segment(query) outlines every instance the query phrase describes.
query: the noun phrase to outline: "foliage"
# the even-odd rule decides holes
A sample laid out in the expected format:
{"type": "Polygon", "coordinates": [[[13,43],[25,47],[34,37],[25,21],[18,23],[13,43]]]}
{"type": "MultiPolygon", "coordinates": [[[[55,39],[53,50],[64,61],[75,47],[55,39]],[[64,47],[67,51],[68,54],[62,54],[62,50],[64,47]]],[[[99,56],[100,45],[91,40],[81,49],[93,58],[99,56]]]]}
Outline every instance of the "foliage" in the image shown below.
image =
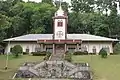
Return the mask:
{"type": "Polygon", "coordinates": [[[99,53],[100,54],[102,58],[107,58],[107,53],[105,49],[103,48],[102,48],[99,53]]]}
{"type": "Polygon", "coordinates": [[[32,52],[30,53],[34,56],[47,56],[45,55],[49,52],[43,51],[41,52],[32,52]]]}
{"type": "Polygon", "coordinates": [[[45,60],[49,60],[50,57],[52,53],[48,52],[47,53],[44,59],[45,60]]]}
{"type": "Polygon", "coordinates": [[[12,48],[12,52],[15,57],[18,57],[19,55],[19,54],[23,53],[23,50],[21,46],[20,45],[16,45],[12,48]]]}
{"type": "Polygon", "coordinates": [[[81,52],[83,51],[77,51],[72,54],[74,55],[88,55],[88,52],[87,51],[81,52]]]}
{"type": "MultiPolygon", "coordinates": [[[[43,33],[53,33],[53,21],[52,17],[53,17],[56,10],[58,9],[59,5],[60,2],[58,0],[52,1],[54,0],[41,0],[43,1],[39,3],[31,2],[32,1],[25,2],[21,0],[1,0],[0,3],[0,42],[4,39],[18,36],[33,33],[31,34],[36,33],[38,34],[43,33]]],[[[67,12],[69,18],[68,19],[69,22],[68,27],[68,33],[88,33],[92,34],[97,35],[108,37],[115,37],[120,36],[120,15],[118,15],[116,1],[119,2],[118,0],[71,0],[71,6],[69,6],[69,4],[65,2],[62,2],[62,6],[65,11],[66,12],[67,12]],[[71,9],[71,12],[68,11],[68,8],[71,9]],[[109,14],[107,13],[110,12],[109,14]]]]}
{"type": "Polygon", "coordinates": [[[68,50],[67,52],[66,50],[64,59],[68,61],[69,62],[73,61],[72,60],[72,55],[68,50]]]}
{"type": "Polygon", "coordinates": [[[23,52],[23,55],[28,55],[30,53],[26,52],[23,52]]]}
{"type": "Polygon", "coordinates": [[[116,54],[120,54],[120,43],[118,43],[114,46],[113,51],[113,53],[116,54]]]}

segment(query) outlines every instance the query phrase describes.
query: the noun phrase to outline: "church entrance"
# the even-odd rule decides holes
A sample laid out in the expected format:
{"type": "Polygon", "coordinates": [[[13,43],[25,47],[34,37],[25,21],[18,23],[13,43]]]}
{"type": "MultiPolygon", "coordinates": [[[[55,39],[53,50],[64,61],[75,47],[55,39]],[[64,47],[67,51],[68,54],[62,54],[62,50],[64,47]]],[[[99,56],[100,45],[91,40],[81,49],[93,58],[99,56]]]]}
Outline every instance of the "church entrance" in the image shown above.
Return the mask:
{"type": "Polygon", "coordinates": [[[61,54],[65,53],[65,48],[64,44],[55,44],[55,53],[57,54],[61,54]]]}

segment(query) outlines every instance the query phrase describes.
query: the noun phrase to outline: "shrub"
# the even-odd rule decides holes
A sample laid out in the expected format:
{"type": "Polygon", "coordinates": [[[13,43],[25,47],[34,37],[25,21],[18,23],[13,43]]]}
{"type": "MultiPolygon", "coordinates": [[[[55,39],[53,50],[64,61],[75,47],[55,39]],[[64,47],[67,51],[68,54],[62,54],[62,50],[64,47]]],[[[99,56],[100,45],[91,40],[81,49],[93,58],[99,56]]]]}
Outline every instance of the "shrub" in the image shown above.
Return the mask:
{"type": "Polygon", "coordinates": [[[32,52],[30,53],[34,56],[44,56],[48,53],[45,51],[41,52],[32,52]]]}
{"type": "Polygon", "coordinates": [[[81,52],[83,51],[77,51],[72,54],[74,55],[88,55],[88,52],[87,51],[81,52]]]}
{"type": "Polygon", "coordinates": [[[23,50],[21,46],[20,45],[16,45],[12,48],[12,52],[15,57],[18,57],[19,55],[19,54],[23,53],[23,50]]]}
{"type": "Polygon", "coordinates": [[[96,53],[88,53],[91,55],[96,55],[96,53]]]}
{"type": "Polygon", "coordinates": [[[114,46],[113,51],[113,53],[116,54],[120,54],[120,43],[118,43],[114,46]]]}
{"type": "Polygon", "coordinates": [[[30,54],[27,52],[23,52],[23,56],[24,55],[30,54]]]}
{"type": "Polygon", "coordinates": [[[73,61],[72,60],[72,54],[70,52],[66,51],[65,54],[65,58],[63,58],[69,62],[73,61]]]}
{"type": "Polygon", "coordinates": [[[49,60],[50,57],[52,53],[48,52],[47,52],[45,57],[44,60],[49,60]]]}
{"type": "Polygon", "coordinates": [[[102,58],[107,58],[107,53],[105,49],[103,48],[102,48],[99,53],[99,56],[100,54],[102,58]]]}

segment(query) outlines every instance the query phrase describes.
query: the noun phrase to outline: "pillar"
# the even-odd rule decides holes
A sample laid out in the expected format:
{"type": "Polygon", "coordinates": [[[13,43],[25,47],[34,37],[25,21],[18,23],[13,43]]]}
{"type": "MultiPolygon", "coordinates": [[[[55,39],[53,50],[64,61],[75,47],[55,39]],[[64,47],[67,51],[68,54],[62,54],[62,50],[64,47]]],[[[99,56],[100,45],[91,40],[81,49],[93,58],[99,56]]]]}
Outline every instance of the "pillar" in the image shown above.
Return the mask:
{"type": "Polygon", "coordinates": [[[77,42],[77,51],[79,51],[79,44],[77,42]]]}
{"type": "Polygon", "coordinates": [[[55,54],[55,44],[53,42],[53,54],[55,54]]]}
{"type": "Polygon", "coordinates": [[[41,51],[43,51],[43,43],[41,43],[41,51]]]}
{"type": "Polygon", "coordinates": [[[67,50],[67,44],[65,42],[65,53],[67,50]]]}

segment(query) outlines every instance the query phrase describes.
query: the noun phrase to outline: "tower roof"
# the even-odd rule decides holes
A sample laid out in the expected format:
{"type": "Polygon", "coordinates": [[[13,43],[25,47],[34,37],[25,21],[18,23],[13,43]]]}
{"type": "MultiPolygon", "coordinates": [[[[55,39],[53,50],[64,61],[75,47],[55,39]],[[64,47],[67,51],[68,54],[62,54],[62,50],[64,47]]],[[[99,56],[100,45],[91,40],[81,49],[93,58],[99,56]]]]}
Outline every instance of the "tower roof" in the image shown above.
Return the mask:
{"type": "Polygon", "coordinates": [[[64,16],[64,10],[62,9],[61,2],[59,8],[56,12],[55,15],[56,16],[64,16]]]}

